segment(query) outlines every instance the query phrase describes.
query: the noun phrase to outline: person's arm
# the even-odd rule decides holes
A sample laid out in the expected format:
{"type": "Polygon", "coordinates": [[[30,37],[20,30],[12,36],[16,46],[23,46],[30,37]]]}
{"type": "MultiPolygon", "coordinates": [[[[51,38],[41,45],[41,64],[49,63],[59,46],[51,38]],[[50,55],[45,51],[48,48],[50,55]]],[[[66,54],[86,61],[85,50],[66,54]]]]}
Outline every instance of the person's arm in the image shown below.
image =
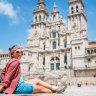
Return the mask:
{"type": "Polygon", "coordinates": [[[0,85],[0,93],[4,88],[4,86],[0,85]]]}
{"type": "MultiPolygon", "coordinates": [[[[1,80],[3,80],[5,75],[6,69],[6,67],[4,67],[1,72],[1,80]]],[[[1,82],[0,85],[0,92],[2,92],[4,88],[5,87],[1,85],[1,82]]]]}
{"type": "Polygon", "coordinates": [[[1,71],[1,80],[3,80],[5,76],[6,70],[6,65],[1,71]]]}
{"type": "Polygon", "coordinates": [[[9,85],[14,77],[14,75],[19,67],[20,66],[20,62],[17,60],[13,62],[11,63],[13,64],[10,64],[9,68],[8,68],[6,73],[4,77],[1,82],[1,85],[5,87],[9,86],[9,85]]]}

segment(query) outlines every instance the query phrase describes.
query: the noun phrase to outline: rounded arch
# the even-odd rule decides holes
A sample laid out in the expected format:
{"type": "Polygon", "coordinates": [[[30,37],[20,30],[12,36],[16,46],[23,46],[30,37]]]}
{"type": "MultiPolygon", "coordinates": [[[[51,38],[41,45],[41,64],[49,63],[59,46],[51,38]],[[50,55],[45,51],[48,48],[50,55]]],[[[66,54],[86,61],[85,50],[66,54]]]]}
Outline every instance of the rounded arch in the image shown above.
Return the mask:
{"type": "Polygon", "coordinates": [[[39,21],[41,21],[41,15],[39,15],[39,21]]]}
{"type": "Polygon", "coordinates": [[[50,61],[54,60],[52,61],[57,60],[57,61],[61,59],[56,55],[54,57],[53,55],[50,59],[50,61]]]}
{"type": "Polygon", "coordinates": [[[71,8],[71,12],[73,15],[74,11],[74,8],[72,6],[71,8]]]}
{"type": "Polygon", "coordinates": [[[54,57],[51,57],[50,61],[54,61],[54,57]]]}
{"type": "Polygon", "coordinates": [[[77,4],[76,8],[76,12],[79,12],[79,8],[77,4]]]}
{"type": "Polygon", "coordinates": [[[53,17],[53,22],[55,20],[56,16],[55,14],[53,17]]]}
{"type": "Polygon", "coordinates": [[[35,22],[37,22],[37,16],[35,16],[35,22]]]}

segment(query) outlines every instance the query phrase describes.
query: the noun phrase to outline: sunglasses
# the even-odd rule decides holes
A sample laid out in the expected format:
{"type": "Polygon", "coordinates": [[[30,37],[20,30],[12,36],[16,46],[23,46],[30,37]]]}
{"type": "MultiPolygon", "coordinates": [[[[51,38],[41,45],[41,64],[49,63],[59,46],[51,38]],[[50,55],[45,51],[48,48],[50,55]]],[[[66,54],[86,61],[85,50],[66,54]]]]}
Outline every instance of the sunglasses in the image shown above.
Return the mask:
{"type": "Polygon", "coordinates": [[[21,53],[23,56],[23,51],[16,51],[17,54],[21,53]]]}

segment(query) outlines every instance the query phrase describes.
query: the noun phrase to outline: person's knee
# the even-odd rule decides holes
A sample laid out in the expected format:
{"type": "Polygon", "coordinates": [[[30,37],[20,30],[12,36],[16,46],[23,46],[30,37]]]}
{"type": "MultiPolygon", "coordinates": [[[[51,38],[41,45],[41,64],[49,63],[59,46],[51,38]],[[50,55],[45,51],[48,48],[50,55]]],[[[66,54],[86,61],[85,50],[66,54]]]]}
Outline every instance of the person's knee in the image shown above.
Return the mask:
{"type": "Polygon", "coordinates": [[[35,79],[34,79],[37,83],[38,84],[41,80],[37,78],[35,79]]]}

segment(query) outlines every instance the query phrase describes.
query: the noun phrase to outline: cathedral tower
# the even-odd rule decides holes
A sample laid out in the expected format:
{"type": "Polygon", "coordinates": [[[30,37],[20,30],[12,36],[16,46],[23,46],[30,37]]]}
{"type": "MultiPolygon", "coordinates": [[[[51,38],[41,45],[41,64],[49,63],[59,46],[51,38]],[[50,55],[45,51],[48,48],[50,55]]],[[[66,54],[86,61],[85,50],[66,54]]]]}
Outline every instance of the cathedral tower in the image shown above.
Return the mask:
{"type": "Polygon", "coordinates": [[[31,31],[29,36],[27,40],[27,46],[25,47],[30,48],[31,48],[31,50],[33,45],[35,49],[37,48],[38,50],[39,44],[39,38],[41,35],[42,37],[44,33],[45,35],[46,30],[45,32],[46,22],[48,18],[48,13],[46,9],[45,0],[38,0],[37,7],[38,8],[34,9],[33,16],[33,20],[31,24],[31,31]]]}
{"type": "Polygon", "coordinates": [[[87,17],[85,16],[84,9],[84,4],[82,0],[68,0],[69,8],[69,13],[67,14],[68,22],[68,29],[71,30],[72,28],[72,27],[76,26],[81,29],[84,28],[87,30],[87,17]]]}
{"type": "Polygon", "coordinates": [[[48,18],[48,12],[46,10],[45,0],[38,0],[38,2],[36,10],[34,10],[34,12],[33,21],[31,25],[32,26],[32,30],[33,28],[35,32],[35,29],[38,33],[39,32],[39,34],[43,34],[43,31],[46,25],[46,22],[48,18]],[[38,31],[38,30],[39,30],[40,31],[38,31]]]}
{"type": "Polygon", "coordinates": [[[84,5],[83,0],[68,0],[69,8],[69,13],[67,14],[68,22],[68,29],[69,35],[67,37],[67,44],[71,46],[70,49],[71,47],[71,59],[72,57],[71,62],[71,64],[73,68],[78,67],[80,65],[84,66],[83,65],[83,64],[85,61],[85,52],[86,48],[88,45],[88,41],[87,26],[87,18],[84,12],[84,5]]]}

